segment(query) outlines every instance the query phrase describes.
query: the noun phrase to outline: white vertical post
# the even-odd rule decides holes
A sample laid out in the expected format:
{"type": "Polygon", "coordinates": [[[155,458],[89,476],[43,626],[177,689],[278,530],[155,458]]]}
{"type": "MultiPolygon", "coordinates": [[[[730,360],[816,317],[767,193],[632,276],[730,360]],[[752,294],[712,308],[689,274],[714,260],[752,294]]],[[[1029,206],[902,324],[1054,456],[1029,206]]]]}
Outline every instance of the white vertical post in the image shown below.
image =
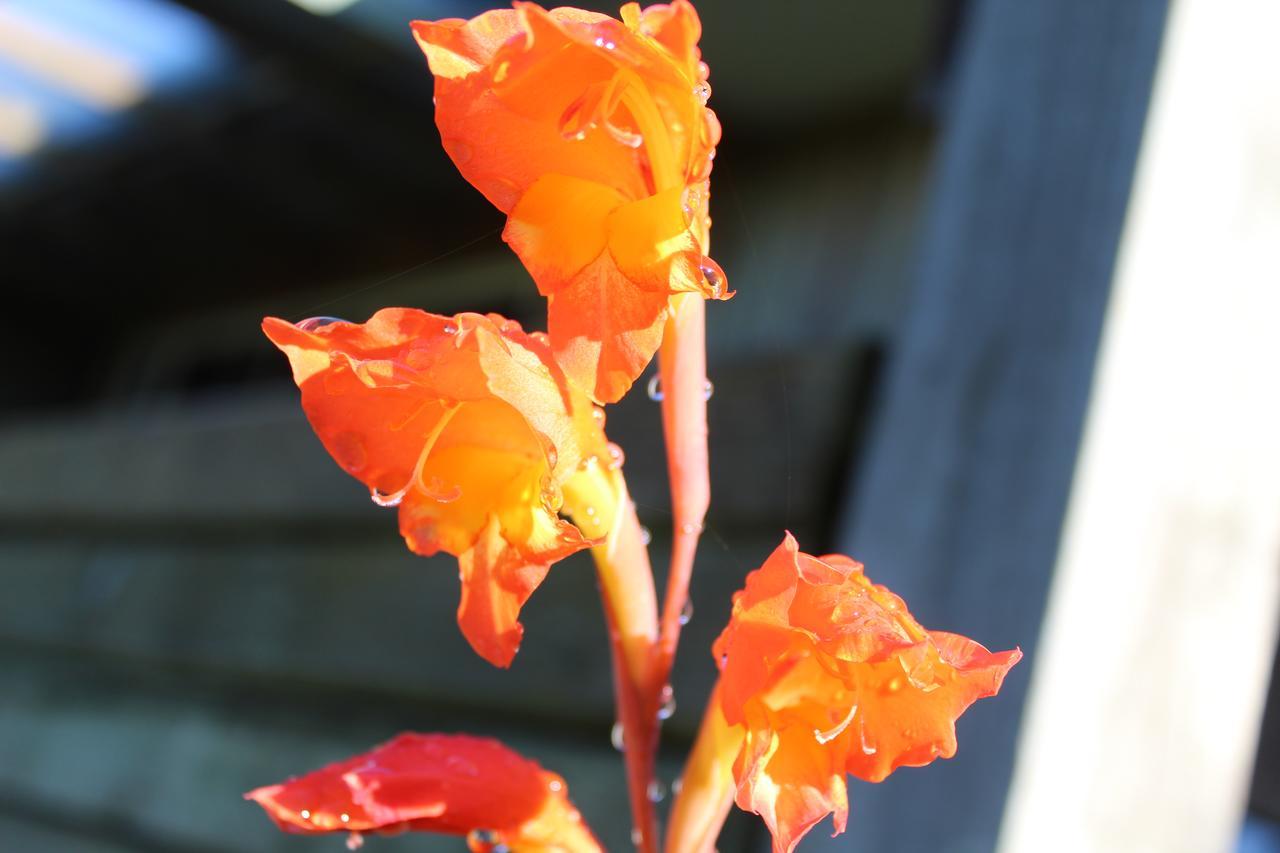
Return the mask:
{"type": "Polygon", "coordinates": [[[1280,5],[1271,0],[1180,0],[1173,6],[1123,239],[1088,415],[1000,839],[1001,853],[1044,853],[1053,851],[1202,853],[1231,850],[1243,810],[1274,646],[1280,582],[1280,49],[1280,5]]]}

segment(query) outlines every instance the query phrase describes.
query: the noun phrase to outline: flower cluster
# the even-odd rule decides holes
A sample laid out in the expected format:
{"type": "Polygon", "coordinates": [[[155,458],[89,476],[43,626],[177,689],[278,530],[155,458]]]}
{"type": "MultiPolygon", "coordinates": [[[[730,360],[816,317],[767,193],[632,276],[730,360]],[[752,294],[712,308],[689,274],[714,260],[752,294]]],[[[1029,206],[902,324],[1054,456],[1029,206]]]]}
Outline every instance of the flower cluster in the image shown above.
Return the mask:
{"type": "MultiPolygon", "coordinates": [[[[407,308],[384,308],[363,324],[319,317],[295,323],[267,317],[262,330],[289,361],[306,416],[329,454],[383,506],[396,508],[403,540],[414,554],[455,556],[462,586],[456,621],[475,652],[497,667],[510,666],[523,638],[520,611],[556,561],[588,549],[596,563],[612,649],[635,843],[643,853],[657,853],[660,840],[649,794],[663,703],[709,489],[707,476],[704,301],[729,298],[725,275],[710,257],[709,179],[720,131],[699,49],[700,22],[688,0],[666,5],[624,5],[620,18],[523,2],[475,17],[411,24],[435,79],[436,118],[445,150],[464,177],[508,217],[503,236],[547,301],[547,333],[531,332],[495,314],[438,315],[407,308]],[[603,407],[623,396],[656,356],[664,385],[663,418],[672,491],[673,547],[665,600],[658,608],[648,550],[622,474],[622,452],[605,436],[603,407]]],[[[721,672],[669,821],[667,853],[709,851],[732,803],[763,816],[779,853],[789,853],[812,826],[831,812],[840,832],[848,814],[845,774],[877,782],[899,767],[923,765],[956,752],[955,720],[976,698],[994,695],[1020,652],[992,653],[964,637],[922,629],[897,596],[871,582],[849,557],[808,557],[789,536],[735,597],[731,620],[713,648],[721,672]]],[[[588,853],[602,849],[568,800],[565,781],[495,741],[462,735],[405,734],[369,752],[248,795],[286,832],[346,832],[353,847],[368,832],[428,831],[465,836],[472,851],[588,853]]]]}

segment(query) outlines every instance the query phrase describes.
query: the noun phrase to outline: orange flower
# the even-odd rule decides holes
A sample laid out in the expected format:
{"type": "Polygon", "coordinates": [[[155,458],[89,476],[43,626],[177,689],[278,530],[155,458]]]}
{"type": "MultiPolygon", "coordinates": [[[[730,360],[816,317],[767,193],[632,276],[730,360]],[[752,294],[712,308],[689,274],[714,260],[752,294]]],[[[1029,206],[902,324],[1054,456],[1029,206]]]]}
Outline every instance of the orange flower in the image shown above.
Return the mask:
{"type": "Polygon", "coordinates": [[[400,530],[411,550],[424,556],[443,551],[459,557],[462,592],[457,621],[474,650],[497,666],[509,666],[521,640],[520,608],[543,579],[551,563],[592,544],[608,527],[594,524],[586,537],[575,525],[558,517],[565,489],[583,490],[580,479],[599,475],[599,466],[583,464],[619,452],[605,443],[600,417],[583,394],[568,385],[540,334],[525,334],[516,323],[494,315],[461,314],[450,318],[411,309],[383,309],[364,324],[313,319],[295,325],[272,317],[263,322],[265,334],[288,356],[308,419],[328,451],[346,471],[364,483],[381,506],[398,506],[400,530]]]}
{"type": "Polygon", "coordinates": [[[1018,649],[995,654],[959,635],[922,629],[896,595],[867,579],[860,564],[839,554],[818,558],[800,552],[790,533],[762,567],[749,575],[744,589],[735,595],[731,620],[713,648],[722,669],[719,710],[729,725],[745,730],[733,769],[739,807],[761,814],[774,836],[774,850],[789,853],[812,826],[833,811],[837,835],[844,830],[848,814],[845,773],[878,783],[900,766],[922,766],[956,753],[955,721],[974,700],[996,694],[1007,671],[1022,657],[1018,649]]]}
{"type": "Polygon", "coordinates": [[[516,853],[597,853],[602,849],[570,802],[564,780],[494,740],[458,735],[405,733],[370,751],[280,784],[259,788],[244,795],[259,804],[282,830],[294,833],[350,832],[349,847],[356,849],[364,832],[396,833],[406,831],[423,831],[466,836],[471,850],[480,853],[505,848],[516,853]]]}
{"type": "Polygon", "coordinates": [[[688,0],[643,9],[633,2],[621,8],[622,21],[572,8],[545,9],[517,1],[514,11],[493,10],[471,20],[415,21],[412,28],[435,76],[436,116],[444,147],[465,178],[510,217],[504,235],[549,301],[549,334],[557,356],[572,380],[602,402],[618,401],[660,347],[670,296],[684,291],[727,299],[723,273],[706,255],[708,179],[720,128],[713,112],[706,108],[708,71],[696,46],[702,27],[688,0]]]}

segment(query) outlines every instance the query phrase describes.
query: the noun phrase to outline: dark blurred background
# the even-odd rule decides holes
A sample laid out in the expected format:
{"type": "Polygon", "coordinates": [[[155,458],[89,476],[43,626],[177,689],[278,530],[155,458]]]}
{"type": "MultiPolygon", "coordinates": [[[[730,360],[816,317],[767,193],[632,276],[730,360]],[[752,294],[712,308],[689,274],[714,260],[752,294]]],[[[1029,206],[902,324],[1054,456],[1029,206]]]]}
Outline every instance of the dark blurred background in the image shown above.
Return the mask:
{"type": "MultiPolygon", "coordinates": [[[[306,425],[284,360],[258,332],[261,316],[364,318],[383,305],[498,312],[543,329],[543,302],[498,236],[504,219],[452,169],[433,125],[430,76],[406,26],[409,19],[475,15],[490,4],[465,0],[12,0],[0,5],[0,278],[7,303],[0,445],[0,849],[64,851],[336,850],[339,839],[281,837],[239,793],[366,748],[406,728],[496,735],[567,777],[575,800],[611,850],[627,847],[620,762],[608,743],[612,716],[607,650],[590,562],[579,557],[557,566],[525,610],[526,640],[511,672],[494,671],[469,651],[453,623],[458,589],[452,558],[421,560],[404,551],[393,518],[331,462],[306,425]]],[[[962,0],[796,3],[702,0],[703,49],[724,134],[713,177],[714,252],[739,296],[709,309],[713,504],[693,586],[694,610],[673,680],[679,707],[664,736],[663,779],[676,777],[714,673],[708,647],[727,616],[730,594],[790,528],[811,553],[862,546],[874,578],[901,585],[923,621],[1033,653],[1111,269],[1164,22],[1163,3],[1033,12],[962,0]],[[887,565],[868,528],[919,504],[907,493],[874,507],[857,484],[893,476],[871,464],[873,424],[884,418],[892,365],[916,312],[947,254],[954,195],[981,202],[984,188],[957,183],[966,156],[1017,182],[1023,200],[1103,225],[1079,254],[1090,262],[1078,334],[1064,345],[1063,407],[1026,427],[1045,438],[1048,498],[1002,497],[1044,506],[1029,567],[993,564],[1014,581],[980,604],[887,565]],[[1097,196],[1055,198],[1075,183],[1069,171],[1046,190],[1029,176],[1074,155],[1115,166],[1098,178],[1097,196]],[[999,106],[996,141],[984,147],[982,125],[999,106]],[[1101,127],[1100,153],[1077,153],[1101,127]],[[1009,12],[1002,31],[989,6],[1009,12]]],[[[963,751],[926,794],[894,779],[873,794],[852,782],[854,832],[829,850],[990,850],[995,841],[1030,664],[1022,665],[1001,699],[972,710],[975,748],[963,751]],[[945,810],[974,791],[951,844],[927,827],[898,838],[872,815],[945,810]]],[[[626,450],[631,488],[662,565],[669,518],[658,413],[641,384],[609,414],[610,436],[626,450]]],[[[1048,254],[1047,266],[1072,264],[1036,241],[1038,227],[1008,209],[984,225],[1017,252],[1048,254]]],[[[1058,309],[1015,294],[1020,273],[992,273],[1011,288],[979,294],[999,323],[1058,309]]],[[[768,849],[759,821],[736,813],[719,845],[723,851],[768,849]]],[[[459,849],[458,840],[369,838],[370,849],[459,849]]]]}

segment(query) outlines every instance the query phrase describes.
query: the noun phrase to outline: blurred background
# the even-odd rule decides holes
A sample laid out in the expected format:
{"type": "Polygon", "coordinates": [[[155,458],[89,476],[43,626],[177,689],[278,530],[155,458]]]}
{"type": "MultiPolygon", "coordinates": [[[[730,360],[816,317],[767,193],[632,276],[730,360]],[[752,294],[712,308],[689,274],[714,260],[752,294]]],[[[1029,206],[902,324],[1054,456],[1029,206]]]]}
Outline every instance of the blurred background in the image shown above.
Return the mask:
{"type": "MultiPolygon", "coordinates": [[[[410,19],[476,15],[490,4],[469,0],[5,0],[0,3],[0,279],[6,299],[0,470],[0,850],[47,851],[337,850],[341,839],[284,837],[240,793],[365,749],[401,730],[466,731],[499,737],[567,778],[574,799],[610,850],[628,848],[621,762],[612,748],[608,649],[589,559],[560,563],[524,610],[526,641],[510,672],[497,672],[471,653],[453,623],[458,587],[452,558],[413,558],[396,535],[395,518],[333,464],[305,423],[284,359],[258,331],[262,316],[365,318],[382,305],[497,312],[543,329],[544,304],[499,236],[504,218],[454,172],[433,125],[431,78],[406,26],[410,19]]],[[[831,842],[819,826],[801,850],[1280,850],[1280,708],[1253,760],[1273,654],[1276,491],[1227,507],[1231,543],[1245,533],[1259,559],[1210,566],[1246,607],[1194,628],[1200,643],[1231,628],[1232,689],[1210,706],[1209,764],[1134,765],[1087,839],[1066,847],[1030,839],[1038,802],[1055,800],[1075,833],[1101,812],[1034,777],[1046,740],[1192,749],[1180,726],[1142,712],[1121,732],[1109,707],[1163,708],[1197,692],[1197,675],[1172,659],[1169,678],[1118,699],[1107,681],[1069,701],[1099,708],[1068,735],[1050,714],[1053,667],[1079,618],[1044,619],[1076,587],[1063,531],[1091,535],[1075,505],[1089,488],[1117,494],[1108,480],[1080,480],[1082,434],[1104,443],[1112,420],[1093,406],[1101,340],[1137,340],[1109,309],[1120,281],[1147,281],[1141,247],[1128,251],[1135,209],[1162,210],[1165,167],[1145,168],[1153,90],[1171,56],[1171,13],[1164,2],[961,0],[784,3],[702,0],[703,48],[724,133],[713,177],[714,252],[739,296],[709,309],[713,503],[693,585],[694,608],[673,681],[679,708],[664,732],[663,781],[676,778],[715,674],[708,648],[727,617],[730,595],[790,529],[810,553],[848,550],[909,601],[923,623],[1029,653],[997,699],[979,704],[961,722],[958,758],[872,786],[851,780],[851,832],[831,842]],[[1144,208],[1134,186],[1158,193],[1144,208]]],[[[641,383],[608,417],[610,436],[626,450],[632,490],[662,566],[669,514],[658,412],[641,383]]],[[[1130,622],[1141,645],[1149,623],[1178,627],[1212,582],[1130,622]]],[[[719,844],[722,851],[769,849],[760,821],[735,812],[719,844]]],[[[372,837],[367,850],[457,850],[458,839],[372,837]]],[[[1250,166],[1274,214],[1277,183],[1261,157],[1250,166]]],[[[1121,593],[1136,605],[1169,582],[1154,576],[1121,593]]],[[[1107,581],[1144,574],[1091,560],[1107,581]]],[[[1224,127],[1250,111],[1243,101],[1219,119],[1224,127]]],[[[1063,785],[1095,790],[1094,772],[1063,785]]],[[[1273,215],[1261,240],[1280,246],[1273,215]]]]}

